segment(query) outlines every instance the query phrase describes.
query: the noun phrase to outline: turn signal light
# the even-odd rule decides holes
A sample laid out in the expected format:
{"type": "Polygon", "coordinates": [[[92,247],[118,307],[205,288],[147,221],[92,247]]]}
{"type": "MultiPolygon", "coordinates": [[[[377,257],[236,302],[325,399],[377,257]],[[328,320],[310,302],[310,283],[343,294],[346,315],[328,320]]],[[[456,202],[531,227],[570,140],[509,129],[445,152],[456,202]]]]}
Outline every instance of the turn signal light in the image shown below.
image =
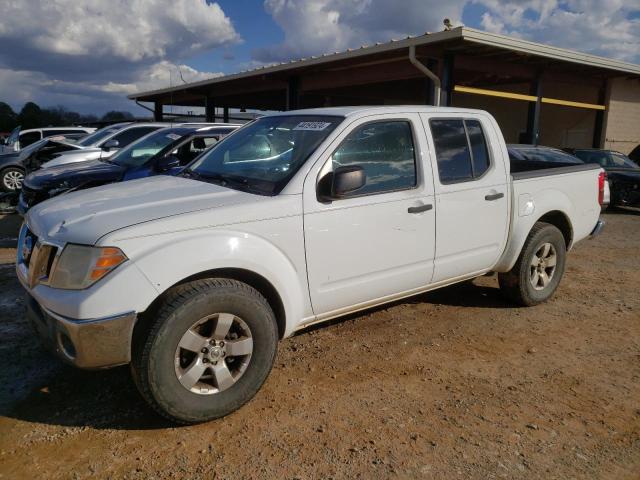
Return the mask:
{"type": "Polygon", "coordinates": [[[118,248],[110,247],[101,248],[100,256],[96,260],[94,266],[90,273],[91,280],[95,281],[101,278],[120,264],[127,260],[127,258],[118,248]]]}

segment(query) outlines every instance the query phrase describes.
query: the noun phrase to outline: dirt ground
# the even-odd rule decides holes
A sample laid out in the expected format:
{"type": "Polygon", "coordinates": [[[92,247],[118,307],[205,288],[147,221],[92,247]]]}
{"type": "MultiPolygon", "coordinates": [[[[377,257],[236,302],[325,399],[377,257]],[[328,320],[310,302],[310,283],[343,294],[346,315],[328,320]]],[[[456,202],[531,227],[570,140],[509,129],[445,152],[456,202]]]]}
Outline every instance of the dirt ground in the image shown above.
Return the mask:
{"type": "Polygon", "coordinates": [[[495,277],[482,278],[360,314],[306,332],[282,342],[273,372],[255,399],[239,411],[218,421],[191,427],[175,427],[158,418],[142,402],[124,368],[98,372],[84,372],[67,367],[41,350],[23,317],[23,300],[13,269],[16,218],[0,218],[0,478],[131,478],[279,478],[288,479],[336,478],[517,478],[566,479],[577,478],[640,479],[640,212],[620,211],[603,215],[608,223],[602,237],[579,244],[569,256],[567,273],[556,296],[549,303],[533,308],[513,308],[500,298],[495,277]]]}

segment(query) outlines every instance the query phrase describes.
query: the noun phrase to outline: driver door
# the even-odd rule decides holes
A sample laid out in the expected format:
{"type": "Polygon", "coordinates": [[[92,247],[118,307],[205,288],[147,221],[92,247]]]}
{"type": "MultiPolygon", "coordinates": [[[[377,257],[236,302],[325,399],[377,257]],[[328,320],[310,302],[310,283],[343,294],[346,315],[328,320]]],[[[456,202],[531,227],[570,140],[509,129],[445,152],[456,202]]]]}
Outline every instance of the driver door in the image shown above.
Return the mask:
{"type": "Polygon", "coordinates": [[[385,298],[423,288],[431,281],[435,248],[435,219],[433,186],[430,169],[425,169],[422,161],[426,140],[423,128],[417,115],[378,115],[359,120],[350,125],[333,143],[326,158],[322,159],[306,178],[304,189],[304,229],[309,288],[314,312],[317,316],[329,316],[360,306],[381,302],[385,298]],[[340,166],[361,166],[367,178],[364,187],[342,198],[331,201],[320,201],[316,193],[321,178],[340,166]]]}

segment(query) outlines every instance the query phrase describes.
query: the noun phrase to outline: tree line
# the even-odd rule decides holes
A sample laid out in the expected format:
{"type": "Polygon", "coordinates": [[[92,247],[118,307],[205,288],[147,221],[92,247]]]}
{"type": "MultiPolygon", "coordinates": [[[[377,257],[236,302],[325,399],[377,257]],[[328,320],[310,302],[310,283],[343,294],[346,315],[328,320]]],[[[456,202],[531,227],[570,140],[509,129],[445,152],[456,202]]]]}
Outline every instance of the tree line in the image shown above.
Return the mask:
{"type": "Polygon", "coordinates": [[[56,126],[84,125],[100,121],[108,121],[129,120],[134,117],[130,112],[116,111],[110,111],[99,117],[95,115],[87,115],[72,111],[62,106],[42,108],[33,102],[27,102],[18,113],[14,112],[10,105],[4,102],[0,102],[0,132],[8,132],[20,125],[22,129],[56,126]]]}

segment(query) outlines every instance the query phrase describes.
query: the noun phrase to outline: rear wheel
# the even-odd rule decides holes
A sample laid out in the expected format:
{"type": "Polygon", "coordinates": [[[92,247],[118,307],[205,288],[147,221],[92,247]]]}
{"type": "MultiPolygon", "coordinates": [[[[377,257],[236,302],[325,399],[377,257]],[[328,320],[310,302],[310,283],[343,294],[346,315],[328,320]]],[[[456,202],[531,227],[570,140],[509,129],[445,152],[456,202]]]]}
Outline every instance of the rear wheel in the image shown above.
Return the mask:
{"type": "Polygon", "coordinates": [[[132,366],[133,376],[140,391],[149,404],[162,415],[177,423],[197,423],[221,417],[236,410],[253,397],[268,376],[274,362],[277,348],[278,332],[274,314],[264,297],[252,287],[238,281],[226,279],[208,279],[188,283],[177,288],[170,294],[141,342],[134,347],[132,366]]]}
{"type": "Polygon", "coordinates": [[[512,270],[506,273],[500,273],[498,277],[501,291],[509,300],[524,306],[532,306],[548,300],[555,292],[564,273],[566,257],[566,246],[564,237],[557,227],[543,222],[537,222],[533,227],[512,270]]]}
{"type": "Polygon", "coordinates": [[[0,173],[0,188],[5,192],[13,192],[18,191],[21,189],[24,178],[24,171],[18,167],[10,167],[3,169],[0,173]]]}

